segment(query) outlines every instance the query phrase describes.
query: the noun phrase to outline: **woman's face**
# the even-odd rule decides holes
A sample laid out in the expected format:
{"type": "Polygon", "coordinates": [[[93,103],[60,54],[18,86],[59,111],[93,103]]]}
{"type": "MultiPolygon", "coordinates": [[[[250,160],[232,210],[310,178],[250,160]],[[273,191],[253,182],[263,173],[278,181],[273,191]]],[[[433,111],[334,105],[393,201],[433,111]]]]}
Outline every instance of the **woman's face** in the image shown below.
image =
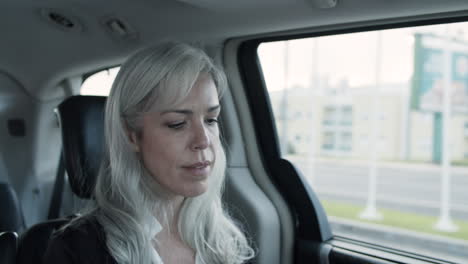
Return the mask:
{"type": "Polygon", "coordinates": [[[208,187],[208,181],[216,158],[214,149],[220,147],[218,123],[220,108],[216,87],[210,75],[202,73],[195,83],[186,99],[180,105],[175,105],[168,109],[146,113],[142,119],[142,132],[138,138],[135,133],[131,133],[131,140],[142,157],[145,166],[158,183],[172,196],[193,197],[204,193],[208,187]]]}

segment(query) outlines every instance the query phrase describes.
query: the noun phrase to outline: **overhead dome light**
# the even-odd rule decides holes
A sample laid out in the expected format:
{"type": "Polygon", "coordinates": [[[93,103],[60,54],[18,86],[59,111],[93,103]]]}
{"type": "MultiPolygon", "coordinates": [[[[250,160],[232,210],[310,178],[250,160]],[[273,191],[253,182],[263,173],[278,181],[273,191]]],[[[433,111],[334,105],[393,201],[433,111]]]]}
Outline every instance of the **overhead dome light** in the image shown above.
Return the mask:
{"type": "Polygon", "coordinates": [[[49,24],[53,25],[56,27],[66,31],[81,31],[82,29],[81,23],[79,23],[78,19],[73,16],[69,14],[63,10],[44,8],[40,10],[41,17],[46,20],[49,24]]]}
{"type": "Polygon", "coordinates": [[[75,24],[69,19],[63,15],[59,13],[53,11],[48,14],[49,18],[50,19],[57,24],[64,27],[69,28],[73,28],[75,24]]]}
{"type": "Polygon", "coordinates": [[[101,19],[101,24],[105,27],[106,31],[112,35],[115,38],[123,40],[133,40],[137,38],[138,36],[137,32],[133,28],[132,26],[121,18],[117,18],[116,16],[108,16],[101,19]]]}

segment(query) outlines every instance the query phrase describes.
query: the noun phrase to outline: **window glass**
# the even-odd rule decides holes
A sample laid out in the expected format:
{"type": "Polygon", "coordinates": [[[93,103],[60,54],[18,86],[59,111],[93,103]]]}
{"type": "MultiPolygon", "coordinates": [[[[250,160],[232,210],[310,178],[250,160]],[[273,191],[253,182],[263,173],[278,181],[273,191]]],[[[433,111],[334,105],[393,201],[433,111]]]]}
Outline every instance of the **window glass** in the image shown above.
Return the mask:
{"type": "Polygon", "coordinates": [[[282,156],[292,162],[299,168],[319,197],[328,215],[334,235],[346,237],[436,257],[440,256],[456,262],[465,262],[468,255],[468,23],[448,24],[396,29],[262,43],[257,50],[274,114],[282,156]]]}
{"type": "Polygon", "coordinates": [[[121,67],[114,67],[116,68],[107,69],[96,73],[88,77],[83,83],[80,92],[81,95],[96,95],[105,96],[109,95],[110,90],[113,82],[120,68],[121,67]]]}

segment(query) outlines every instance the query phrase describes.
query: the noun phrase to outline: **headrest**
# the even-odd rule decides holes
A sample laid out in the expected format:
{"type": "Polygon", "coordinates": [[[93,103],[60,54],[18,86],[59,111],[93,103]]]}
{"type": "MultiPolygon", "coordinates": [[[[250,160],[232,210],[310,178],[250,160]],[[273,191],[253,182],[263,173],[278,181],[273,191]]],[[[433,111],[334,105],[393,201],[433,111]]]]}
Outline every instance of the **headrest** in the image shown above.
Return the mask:
{"type": "Polygon", "coordinates": [[[101,161],[104,149],[104,113],[106,97],[100,96],[73,96],[68,98],[58,106],[56,111],[62,131],[62,138],[64,162],[72,191],[81,198],[90,198],[93,192],[101,161]]]}

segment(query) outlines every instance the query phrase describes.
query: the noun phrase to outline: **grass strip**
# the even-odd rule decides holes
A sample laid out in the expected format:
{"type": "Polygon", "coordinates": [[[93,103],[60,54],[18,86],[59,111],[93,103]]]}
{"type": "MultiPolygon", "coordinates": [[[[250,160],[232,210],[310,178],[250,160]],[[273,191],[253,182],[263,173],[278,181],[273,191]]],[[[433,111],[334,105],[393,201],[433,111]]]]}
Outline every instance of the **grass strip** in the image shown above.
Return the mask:
{"type": "Polygon", "coordinates": [[[378,209],[379,213],[384,217],[380,220],[376,221],[362,219],[358,216],[364,209],[364,207],[348,203],[325,200],[321,200],[322,204],[328,215],[341,218],[382,225],[401,228],[418,232],[425,233],[466,240],[468,241],[468,221],[454,220],[454,223],[460,228],[455,232],[445,232],[434,229],[434,226],[438,220],[437,217],[423,215],[388,209],[378,209]]]}

